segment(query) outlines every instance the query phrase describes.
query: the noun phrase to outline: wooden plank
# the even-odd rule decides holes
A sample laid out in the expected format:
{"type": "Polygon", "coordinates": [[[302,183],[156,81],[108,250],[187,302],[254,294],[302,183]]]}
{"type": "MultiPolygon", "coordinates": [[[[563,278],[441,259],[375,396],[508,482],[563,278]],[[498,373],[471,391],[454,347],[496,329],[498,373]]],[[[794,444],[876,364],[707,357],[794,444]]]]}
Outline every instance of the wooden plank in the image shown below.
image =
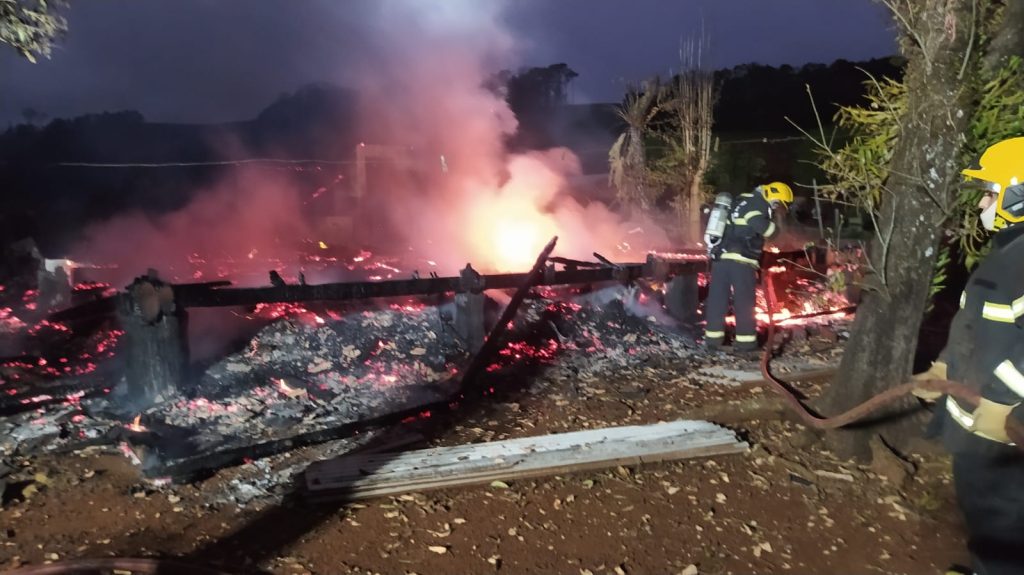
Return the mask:
{"type": "MultiPolygon", "coordinates": [[[[710,423],[699,421],[682,421],[678,422],[643,426],[627,426],[504,440],[500,441],[423,449],[402,454],[405,459],[421,458],[435,463],[445,457],[455,460],[465,457],[490,458],[542,451],[559,451],[581,445],[589,445],[612,442],[624,442],[662,439],[700,433],[730,433],[710,423]]],[[[346,470],[354,471],[362,467],[376,465],[378,456],[366,455],[362,456],[345,456],[336,460],[316,463],[318,467],[340,473],[346,470]]],[[[388,457],[380,460],[397,466],[394,457],[388,457]]]]}
{"type": "Polygon", "coordinates": [[[748,449],[744,444],[699,447],[645,456],[624,456],[608,460],[569,464],[562,464],[536,469],[520,469],[512,471],[479,474],[446,478],[413,484],[380,485],[363,488],[345,488],[318,490],[307,490],[306,497],[315,500],[357,500],[411,492],[419,492],[440,489],[488,484],[496,480],[511,481],[605,469],[622,465],[628,466],[701,457],[742,453],[748,449]]]}
{"type": "MultiPolygon", "coordinates": [[[[606,461],[628,458],[657,458],[663,454],[707,447],[714,447],[724,443],[722,438],[697,442],[661,442],[625,453],[621,450],[614,450],[595,458],[592,454],[581,452],[572,453],[568,451],[523,455],[513,458],[491,462],[470,462],[467,466],[427,467],[407,473],[385,473],[379,474],[374,471],[362,477],[338,478],[335,484],[344,485],[346,489],[358,489],[374,487],[381,484],[416,485],[423,482],[432,483],[443,479],[468,477],[476,475],[492,475],[505,476],[525,472],[531,469],[546,469],[564,466],[584,465],[595,460],[606,461]]],[[[318,478],[322,481],[330,478],[318,478]]]]}
{"type": "Polygon", "coordinates": [[[629,426],[517,439],[481,444],[419,450],[390,456],[376,454],[348,456],[312,464],[304,473],[307,492],[314,497],[357,499],[413,491],[486,483],[499,479],[517,479],[658,461],[744,452],[747,448],[746,443],[739,441],[732,432],[708,422],[698,421],[680,421],[646,426],[629,426]]]}
{"type": "Polygon", "coordinates": [[[545,452],[562,452],[579,447],[615,443],[631,443],[650,442],[681,437],[695,441],[704,435],[711,435],[717,440],[733,437],[730,432],[707,422],[693,421],[685,421],[647,426],[629,426],[506,440],[495,442],[425,449],[405,453],[399,458],[385,455],[345,456],[336,460],[314,463],[318,473],[327,476],[341,477],[345,476],[362,477],[365,469],[378,469],[377,473],[410,471],[426,466],[437,468],[453,463],[467,464],[472,461],[503,458],[510,459],[522,454],[545,452]]]}

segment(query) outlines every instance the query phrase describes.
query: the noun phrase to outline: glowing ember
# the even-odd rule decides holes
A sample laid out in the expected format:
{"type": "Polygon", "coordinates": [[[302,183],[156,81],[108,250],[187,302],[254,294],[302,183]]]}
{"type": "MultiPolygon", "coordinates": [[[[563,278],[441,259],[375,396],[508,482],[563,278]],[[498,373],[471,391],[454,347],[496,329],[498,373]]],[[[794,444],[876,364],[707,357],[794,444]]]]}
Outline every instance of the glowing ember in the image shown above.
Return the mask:
{"type": "Polygon", "coordinates": [[[393,303],[388,307],[392,310],[404,313],[410,313],[410,314],[422,312],[425,308],[425,304],[413,302],[407,302],[409,303],[401,304],[393,303]]]}
{"type": "Polygon", "coordinates": [[[111,284],[103,282],[78,282],[72,289],[77,292],[80,291],[103,290],[105,291],[112,288],[111,284]]]}
{"type": "Polygon", "coordinates": [[[78,405],[83,397],[84,397],[86,392],[84,390],[65,396],[65,403],[71,405],[78,405]]]}
{"type": "Polygon", "coordinates": [[[559,348],[558,341],[551,339],[544,347],[533,346],[525,342],[513,342],[508,344],[506,348],[500,351],[498,355],[518,360],[527,357],[533,358],[543,362],[552,361],[559,348]]]}
{"type": "Polygon", "coordinates": [[[262,319],[276,320],[287,317],[296,317],[302,320],[310,322],[317,325],[324,325],[326,322],[323,318],[298,304],[284,303],[275,303],[269,304],[261,303],[256,305],[252,316],[245,316],[249,319],[257,318],[262,319]]]}
{"type": "Polygon", "coordinates": [[[45,402],[53,399],[53,397],[49,395],[43,394],[44,395],[39,395],[28,398],[21,399],[19,403],[26,405],[45,402]]]}

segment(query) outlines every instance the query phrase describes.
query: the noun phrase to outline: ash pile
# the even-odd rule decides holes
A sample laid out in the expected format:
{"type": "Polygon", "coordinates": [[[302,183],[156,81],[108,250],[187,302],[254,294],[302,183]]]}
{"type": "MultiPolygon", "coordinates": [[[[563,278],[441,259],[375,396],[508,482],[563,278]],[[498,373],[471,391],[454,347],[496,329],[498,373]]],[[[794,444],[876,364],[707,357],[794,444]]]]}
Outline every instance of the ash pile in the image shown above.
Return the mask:
{"type": "MultiPolygon", "coordinates": [[[[131,418],[118,411],[114,394],[43,403],[33,409],[0,420],[0,450],[5,458],[95,448],[118,450],[135,460],[149,478],[187,478],[185,471],[210,470],[287,452],[304,446],[333,442],[341,453],[354,445],[351,424],[436,405],[455,406],[461,398],[460,377],[472,356],[450,325],[449,306],[395,305],[387,309],[324,318],[304,310],[267,325],[241,350],[208,367],[181,399],[157,405],[131,418]]],[[[696,350],[692,339],[670,327],[658,309],[641,309],[632,290],[616,287],[566,301],[538,298],[525,302],[504,339],[505,343],[485,368],[492,387],[527,385],[542,374],[559,379],[586,377],[647,364],[659,357],[685,357],[696,350]]],[[[273,482],[286,482],[285,474],[277,474],[273,482]]]]}
{"type": "MultiPolygon", "coordinates": [[[[449,324],[449,306],[404,306],[328,319],[306,313],[275,322],[259,332],[242,352],[234,353],[207,369],[189,398],[151,408],[141,414],[137,425],[130,425],[128,441],[149,477],[185,478],[190,471],[232,464],[234,454],[275,455],[290,449],[354,436],[360,422],[381,421],[391,414],[406,414],[406,420],[429,416],[431,409],[456,408],[462,399],[461,376],[472,356],[449,324]]],[[[576,302],[535,299],[524,304],[505,337],[505,344],[485,368],[491,388],[484,393],[517,391],[543,373],[555,372],[565,377],[611,372],[651,361],[656,356],[692,354],[693,340],[659,323],[653,315],[630,312],[621,297],[630,294],[619,287],[576,302]]]]}
{"type": "Polygon", "coordinates": [[[329,321],[307,313],[276,321],[258,332],[244,351],[231,355],[207,369],[191,393],[192,397],[152,408],[141,414],[139,426],[157,436],[155,441],[143,441],[153,474],[176,459],[189,458],[288,438],[403,411],[445,399],[457,389],[456,375],[467,354],[456,337],[439,322],[438,315],[426,307],[409,311],[370,311],[329,321]]]}

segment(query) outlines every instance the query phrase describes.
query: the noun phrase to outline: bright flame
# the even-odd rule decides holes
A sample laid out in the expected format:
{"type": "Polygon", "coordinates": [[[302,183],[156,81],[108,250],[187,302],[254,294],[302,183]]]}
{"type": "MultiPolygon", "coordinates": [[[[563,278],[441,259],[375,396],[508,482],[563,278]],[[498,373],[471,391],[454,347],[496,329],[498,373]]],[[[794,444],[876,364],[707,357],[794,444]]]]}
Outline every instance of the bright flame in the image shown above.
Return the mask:
{"type": "Polygon", "coordinates": [[[318,244],[319,248],[324,250],[328,249],[328,245],[324,242],[323,241],[319,241],[318,244]]]}
{"type": "Polygon", "coordinates": [[[141,424],[141,414],[135,417],[131,423],[126,425],[128,429],[134,432],[141,432],[146,431],[146,427],[141,424]]]}
{"type": "Polygon", "coordinates": [[[473,259],[484,262],[496,271],[524,271],[532,265],[541,249],[554,236],[559,235],[560,227],[557,216],[545,210],[553,195],[563,184],[562,176],[540,159],[523,157],[512,161],[510,165],[511,179],[498,189],[474,194],[470,199],[471,204],[469,220],[473,222],[470,233],[476,253],[473,259]]]}
{"type": "Polygon", "coordinates": [[[527,268],[532,264],[543,245],[543,239],[540,233],[540,222],[523,220],[497,222],[492,237],[493,263],[503,270],[518,270],[527,268]]]}

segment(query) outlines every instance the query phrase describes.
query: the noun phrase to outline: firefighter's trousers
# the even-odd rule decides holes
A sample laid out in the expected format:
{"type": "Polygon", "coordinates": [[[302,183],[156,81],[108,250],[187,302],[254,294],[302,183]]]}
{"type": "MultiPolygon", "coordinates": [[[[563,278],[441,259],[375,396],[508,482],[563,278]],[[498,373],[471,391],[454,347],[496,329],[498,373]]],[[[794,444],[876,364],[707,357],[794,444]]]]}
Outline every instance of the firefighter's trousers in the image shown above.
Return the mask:
{"type": "Polygon", "coordinates": [[[735,349],[753,350],[757,348],[756,319],[755,315],[757,271],[752,265],[731,260],[717,260],[712,263],[708,295],[705,303],[704,316],[706,322],[705,339],[709,347],[721,346],[725,338],[725,319],[729,309],[730,293],[733,300],[732,305],[736,322],[735,349]]]}
{"type": "Polygon", "coordinates": [[[1007,575],[1024,573],[1024,455],[1015,448],[1008,447],[998,453],[977,453],[955,454],[953,458],[953,472],[958,504],[965,518],[968,534],[968,545],[972,558],[972,568],[977,575],[1007,575]]]}

